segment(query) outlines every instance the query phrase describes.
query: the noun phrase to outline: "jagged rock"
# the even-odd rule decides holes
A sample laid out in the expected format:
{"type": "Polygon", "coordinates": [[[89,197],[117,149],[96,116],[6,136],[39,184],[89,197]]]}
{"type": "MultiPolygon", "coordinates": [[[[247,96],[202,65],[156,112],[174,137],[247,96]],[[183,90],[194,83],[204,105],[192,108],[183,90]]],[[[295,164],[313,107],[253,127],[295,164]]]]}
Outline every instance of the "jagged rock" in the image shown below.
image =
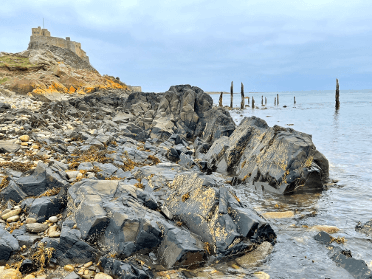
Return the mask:
{"type": "Polygon", "coordinates": [[[0,113],[3,113],[8,110],[11,109],[11,106],[8,104],[1,102],[0,103],[0,113]]]}
{"type": "Polygon", "coordinates": [[[115,278],[127,279],[134,278],[145,279],[149,278],[153,278],[152,273],[149,268],[146,268],[146,266],[141,266],[141,267],[136,264],[132,262],[124,262],[114,259],[106,257],[102,257],[100,260],[101,265],[104,270],[104,272],[111,275],[115,278]]]}
{"type": "Polygon", "coordinates": [[[7,262],[13,252],[19,250],[19,244],[16,238],[15,238],[7,231],[0,226],[0,264],[3,265],[7,262]]]}
{"type": "Polygon", "coordinates": [[[51,216],[59,214],[61,210],[65,207],[66,203],[65,195],[64,194],[65,190],[63,188],[58,195],[49,197],[48,196],[37,198],[34,200],[30,207],[29,212],[29,217],[33,217],[34,218],[39,222],[43,222],[46,220],[51,216]]]}
{"type": "Polygon", "coordinates": [[[209,150],[202,158],[210,163],[219,172],[232,174],[236,173],[238,179],[257,188],[282,194],[287,194],[296,191],[304,190],[321,189],[323,184],[328,178],[328,161],[315,147],[311,140],[311,136],[294,130],[289,128],[284,128],[277,126],[270,128],[264,120],[254,117],[244,118],[239,126],[230,137],[223,137],[215,141],[209,150]]]}
{"type": "Polygon", "coordinates": [[[18,203],[19,202],[25,198],[27,196],[13,180],[11,180],[8,186],[0,192],[0,198],[4,199],[5,200],[12,200],[18,203]]]}
{"type": "Polygon", "coordinates": [[[37,166],[30,175],[19,178],[16,182],[21,189],[28,195],[37,196],[49,189],[62,187],[66,187],[69,183],[65,180],[66,174],[62,171],[57,173],[55,172],[40,161],[37,166]],[[63,177],[59,174],[62,173],[63,177]]]}

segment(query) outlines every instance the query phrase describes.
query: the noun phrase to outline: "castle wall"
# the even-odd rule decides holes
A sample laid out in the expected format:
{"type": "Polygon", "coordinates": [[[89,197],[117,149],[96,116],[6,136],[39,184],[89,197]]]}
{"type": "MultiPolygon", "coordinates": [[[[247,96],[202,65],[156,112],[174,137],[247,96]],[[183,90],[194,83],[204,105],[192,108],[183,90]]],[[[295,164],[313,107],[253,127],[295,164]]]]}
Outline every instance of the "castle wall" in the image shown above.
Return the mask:
{"type": "Polygon", "coordinates": [[[52,37],[50,36],[50,32],[46,29],[42,29],[39,27],[37,28],[32,28],[32,34],[30,38],[30,44],[46,44],[56,46],[61,48],[68,49],[75,53],[81,58],[89,63],[89,58],[86,54],[86,52],[81,49],[81,43],[70,41],[70,38],[68,37],[65,39],[56,37],[52,37]]]}

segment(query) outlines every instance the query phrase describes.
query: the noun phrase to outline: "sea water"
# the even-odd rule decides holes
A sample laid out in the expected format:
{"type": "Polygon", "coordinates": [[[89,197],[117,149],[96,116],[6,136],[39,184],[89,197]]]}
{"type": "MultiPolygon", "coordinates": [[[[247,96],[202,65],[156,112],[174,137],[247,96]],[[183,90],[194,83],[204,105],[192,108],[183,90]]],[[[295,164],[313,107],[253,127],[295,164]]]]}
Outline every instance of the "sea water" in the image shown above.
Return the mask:
{"type": "MultiPolygon", "coordinates": [[[[354,258],[364,260],[372,270],[372,240],[364,234],[354,231],[358,221],[364,223],[372,218],[372,90],[340,90],[340,108],[335,110],[335,90],[317,91],[252,93],[246,93],[245,97],[250,97],[250,106],[254,97],[257,108],[246,107],[243,111],[239,109],[229,110],[237,126],[244,117],[256,116],[265,120],[269,126],[277,125],[294,129],[312,135],[312,139],[317,149],[326,156],[330,165],[330,178],[339,182],[320,193],[302,194],[283,196],[266,193],[258,193],[243,185],[236,186],[237,191],[244,203],[255,208],[259,212],[292,210],[296,213],[294,218],[270,220],[278,236],[277,242],[272,253],[264,263],[252,270],[246,270],[246,274],[250,274],[254,271],[263,271],[267,273],[273,278],[353,278],[348,272],[334,263],[327,254],[328,250],[325,245],[317,243],[313,238],[318,232],[310,229],[313,225],[323,225],[336,226],[341,230],[332,237],[344,237],[347,241],[340,245],[343,249],[350,250],[354,258]],[[261,102],[262,96],[267,98],[267,104],[262,107],[261,102]],[[274,105],[274,99],[279,93],[279,105],[274,105]]],[[[234,108],[240,107],[241,97],[239,93],[234,95],[234,108]]],[[[226,106],[230,104],[230,94],[224,94],[222,105],[226,106]]],[[[218,104],[219,95],[211,95],[215,104],[218,104]]]]}

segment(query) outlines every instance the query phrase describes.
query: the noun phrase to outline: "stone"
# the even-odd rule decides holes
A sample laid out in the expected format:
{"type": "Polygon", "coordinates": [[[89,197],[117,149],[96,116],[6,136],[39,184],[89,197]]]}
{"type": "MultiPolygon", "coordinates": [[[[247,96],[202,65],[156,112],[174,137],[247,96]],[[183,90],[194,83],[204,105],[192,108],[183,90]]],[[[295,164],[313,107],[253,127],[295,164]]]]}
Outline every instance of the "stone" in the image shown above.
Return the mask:
{"type": "Polygon", "coordinates": [[[11,269],[2,270],[4,271],[0,272],[0,278],[3,279],[21,279],[22,277],[22,273],[19,271],[15,269],[9,268],[11,269]]]}
{"type": "Polygon", "coordinates": [[[61,234],[58,230],[58,226],[56,225],[54,225],[49,227],[46,233],[47,236],[51,238],[55,238],[60,237],[61,234]]]}
{"type": "Polygon", "coordinates": [[[80,279],[81,277],[77,274],[75,272],[71,272],[62,279],[80,279]]]}
{"type": "Polygon", "coordinates": [[[257,271],[259,272],[256,272],[252,275],[255,275],[253,276],[259,279],[268,279],[271,277],[266,273],[261,271],[257,271]]]}
{"type": "Polygon", "coordinates": [[[30,274],[26,275],[23,279],[32,279],[36,278],[34,275],[30,274]]]}
{"type": "Polygon", "coordinates": [[[371,236],[372,234],[372,220],[367,221],[365,224],[362,225],[361,221],[360,223],[359,221],[355,228],[356,231],[359,232],[366,234],[367,236],[371,236]]]}
{"type": "Polygon", "coordinates": [[[236,258],[235,260],[241,267],[246,268],[251,268],[260,264],[271,252],[273,248],[272,244],[266,241],[262,243],[254,250],[241,257],[236,258]]]}
{"type": "Polygon", "coordinates": [[[66,203],[66,201],[61,190],[59,194],[56,196],[46,196],[38,198],[35,199],[31,205],[29,211],[29,217],[31,217],[35,218],[38,222],[42,222],[46,221],[49,217],[59,214],[61,210],[65,207],[66,203]]]}
{"type": "Polygon", "coordinates": [[[11,109],[11,106],[8,104],[1,102],[0,103],[0,113],[3,113],[8,110],[11,109]]]}
{"type": "Polygon", "coordinates": [[[101,273],[97,273],[94,278],[95,279],[113,279],[113,277],[107,274],[100,272],[101,273]]]}
{"type": "Polygon", "coordinates": [[[142,278],[144,279],[149,278],[153,278],[153,276],[151,270],[144,265],[143,266],[139,266],[133,262],[122,262],[122,261],[107,257],[106,258],[105,256],[100,258],[100,264],[106,274],[110,274],[115,278],[142,278]]]}
{"type": "Polygon", "coordinates": [[[0,198],[4,199],[5,200],[12,200],[18,203],[19,202],[26,198],[27,195],[22,190],[13,180],[11,180],[8,186],[0,192],[0,198]]]}
{"type": "Polygon", "coordinates": [[[330,234],[336,233],[340,231],[341,230],[337,227],[335,226],[319,225],[315,225],[317,226],[313,226],[311,229],[319,231],[323,231],[330,234]]]}
{"type": "Polygon", "coordinates": [[[17,145],[17,140],[0,140],[0,153],[14,153],[18,151],[20,149],[20,145],[18,143],[17,145]]]}
{"type": "Polygon", "coordinates": [[[19,244],[16,238],[15,238],[7,231],[0,226],[0,263],[1,265],[5,265],[12,253],[19,250],[19,244]]]}
{"type": "Polygon", "coordinates": [[[47,224],[35,223],[30,223],[32,224],[27,224],[25,225],[28,232],[35,233],[44,232],[47,228],[48,230],[48,226],[47,224]]]}
{"type": "Polygon", "coordinates": [[[30,138],[28,135],[23,135],[18,138],[23,142],[28,142],[30,138]]]}
{"type": "Polygon", "coordinates": [[[6,219],[6,223],[7,221],[9,223],[18,221],[20,218],[20,216],[18,215],[14,215],[16,216],[8,217],[10,218],[6,219]]]}
{"type": "Polygon", "coordinates": [[[17,208],[19,209],[12,210],[4,214],[4,212],[1,216],[1,217],[3,220],[7,220],[9,218],[20,214],[22,210],[21,208],[17,208]]]}
{"type": "Polygon", "coordinates": [[[30,224],[35,223],[37,222],[36,218],[28,217],[25,222],[26,224],[30,224]]]}
{"type": "Polygon", "coordinates": [[[16,181],[17,185],[28,195],[37,196],[41,194],[48,189],[66,187],[69,183],[65,180],[66,174],[62,171],[55,172],[50,168],[42,162],[39,162],[36,168],[32,170],[31,174],[20,178],[16,181]]]}
{"type": "Polygon", "coordinates": [[[287,211],[283,212],[266,212],[261,214],[266,218],[271,219],[288,218],[293,218],[295,215],[293,211],[287,211]]]}
{"type": "Polygon", "coordinates": [[[64,268],[65,271],[71,271],[69,272],[74,271],[75,267],[74,269],[74,266],[70,265],[65,265],[64,268]]]}
{"type": "Polygon", "coordinates": [[[48,220],[50,221],[48,222],[55,223],[58,221],[58,217],[56,216],[51,216],[51,218],[50,216],[48,220]]]}

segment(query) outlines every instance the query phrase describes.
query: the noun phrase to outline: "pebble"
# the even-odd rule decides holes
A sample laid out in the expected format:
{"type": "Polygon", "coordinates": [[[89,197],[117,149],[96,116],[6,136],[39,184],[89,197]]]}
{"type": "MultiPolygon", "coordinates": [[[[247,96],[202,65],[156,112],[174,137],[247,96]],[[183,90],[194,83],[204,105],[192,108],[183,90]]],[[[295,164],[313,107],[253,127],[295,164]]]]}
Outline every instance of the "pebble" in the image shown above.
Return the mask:
{"type": "Polygon", "coordinates": [[[32,279],[36,278],[34,275],[30,274],[28,275],[27,275],[22,279],[32,279]]]}
{"type": "Polygon", "coordinates": [[[58,226],[57,228],[57,225],[54,225],[50,227],[49,228],[47,232],[47,236],[53,238],[60,237],[61,233],[58,231],[57,230],[58,226]]]}
{"type": "Polygon", "coordinates": [[[21,213],[21,209],[19,208],[20,209],[11,210],[8,212],[4,214],[4,212],[1,217],[3,220],[7,220],[9,218],[13,216],[18,215],[21,213]]]}
{"type": "Polygon", "coordinates": [[[7,269],[0,272],[0,278],[3,279],[21,279],[22,277],[22,273],[15,269],[7,269]]]}
{"type": "Polygon", "coordinates": [[[327,232],[327,233],[331,234],[339,232],[341,230],[337,227],[335,226],[319,225],[315,225],[317,226],[313,226],[312,229],[314,230],[327,232]]]}
{"type": "Polygon", "coordinates": [[[70,271],[68,272],[74,271],[74,266],[70,265],[65,265],[64,268],[65,271],[70,271]]]}
{"type": "Polygon", "coordinates": [[[97,273],[94,278],[95,279],[113,279],[113,277],[107,274],[103,273],[97,273]]]}
{"type": "Polygon", "coordinates": [[[28,224],[36,223],[38,221],[34,218],[30,217],[26,219],[25,223],[28,224]]]}
{"type": "Polygon", "coordinates": [[[27,135],[23,135],[18,138],[23,142],[28,142],[29,140],[29,136],[27,135]]]}
{"type": "Polygon", "coordinates": [[[91,261],[83,265],[84,268],[88,268],[88,267],[92,266],[93,262],[91,261]]]}
{"type": "Polygon", "coordinates": [[[48,227],[48,225],[46,224],[36,223],[32,223],[30,224],[26,224],[26,230],[33,233],[37,233],[45,231],[48,227]]]}
{"type": "Polygon", "coordinates": [[[261,279],[269,279],[270,277],[271,276],[266,273],[261,271],[258,272],[256,272],[253,274],[256,278],[261,279]]]}
{"type": "Polygon", "coordinates": [[[6,223],[7,221],[9,223],[18,221],[20,218],[20,216],[18,215],[14,215],[16,216],[8,217],[10,218],[6,219],[6,223]]]}
{"type": "Polygon", "coordinates": [[[48,220],[52,223],[56,223],[58,221],[58,217],[56,216],[51,216],[48,220]]]}

